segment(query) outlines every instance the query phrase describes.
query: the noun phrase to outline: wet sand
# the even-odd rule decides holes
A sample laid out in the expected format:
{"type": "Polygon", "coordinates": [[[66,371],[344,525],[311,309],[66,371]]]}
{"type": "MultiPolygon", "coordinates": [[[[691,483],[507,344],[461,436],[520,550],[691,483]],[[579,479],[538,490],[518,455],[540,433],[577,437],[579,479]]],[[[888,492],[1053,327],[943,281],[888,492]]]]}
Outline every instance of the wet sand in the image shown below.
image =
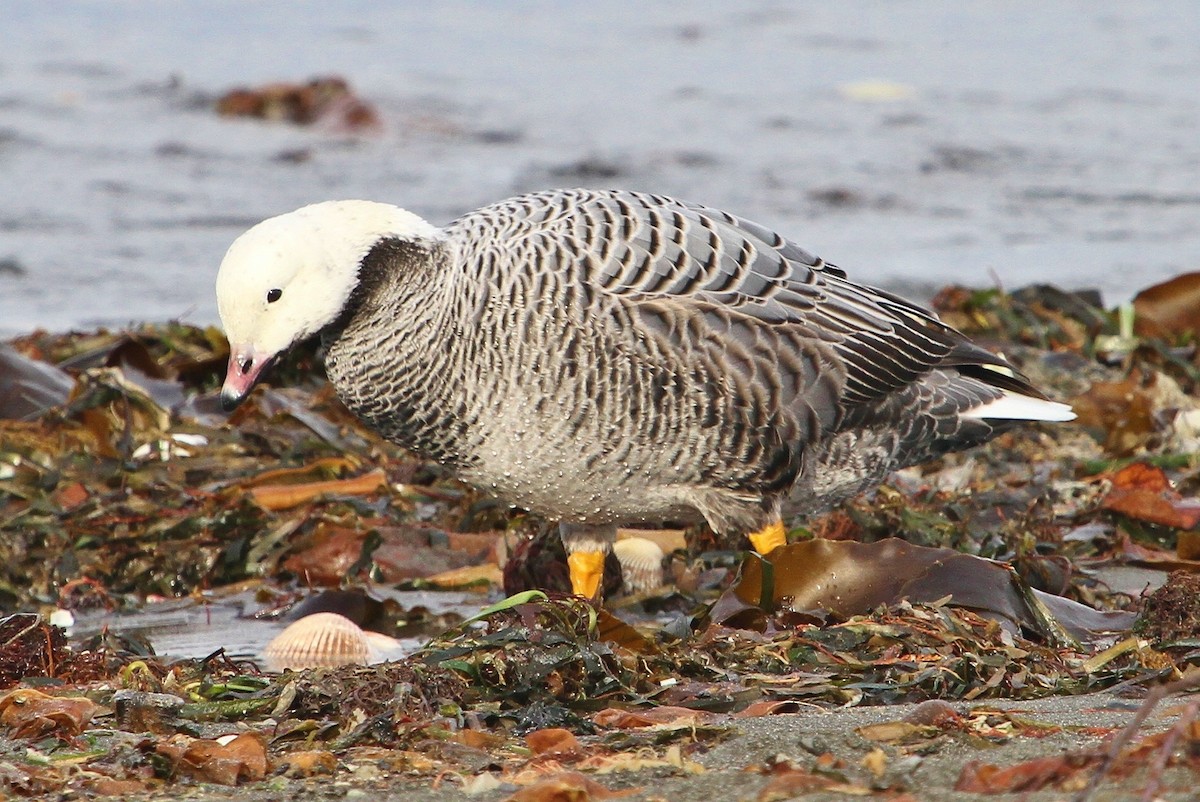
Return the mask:
{"type": "MultiPolygon", "coordinates": [[[[844,764],[835,770],[857,784],[869,781],[870,773],[861,765],[866,754],[879,747],[887,754],[882,784],[893,789],[868,798],[896,798],[926,802],[958,802],[965,799],[1019,799],[1029,802],[1068,802],[1081,788],[985,796],[953,790],[965,763],[975,761],[1009,767],[1022,762],[1072,751],[1102,748],[1101,736],[1064,730],[1040,737],[1018,736],[997,745],[963,736],[948,736],[933,748],[901,750],[894,746],[872,742],[854,731],[865,725],[899,721],[912,711],[914,704],[823,710],[739,720],[737,735],[703,754],[689,756],[704,768],[699,774],[660,768],[588,776],[610,790],[633,792],[619,798],[636,802],[698,802],[755,800],[771,778],[763,770],[769,761],[785,757],[811,770],[817,758],[805,747],[827,749],[844,764]]],[[[511,797],[518,787],[505,784],[483,793],[464,793],[461,774],[447,773],[436,790],[426,781],[407,780],[402,771],[388,773],[365,761],[348,767],[333,778],[303,781],[278,780],[276,787],[239,789],[236,797],[252,802],[283,799],[308,800],[328,799],[332,792],[348,798],[392,802],[440,802],[450,800],[497,802],[511,797]]],[[[984,704],[954,704],[963,713],[974,707],[1004,711],[1041,724],[1071,727],[1121,728],[1135,715],[1139,702],[1105,693],[1027,701],[998,700],[984,704]]],[[[1147,779],[1144,770],[1130,777],[1108,777],[1091,798],[1091,802],[1121,802],[1140,798],[1147,779]]],[[[1153,798],[1170,802],[1195,799],[1193,773],[1178,767],[1165,770],[1161,792],[1153,798]]],[[[1154,712],[1134,741],[1172,726],[1179,718],[1179,704],[1166,701],[1154,712]]],[[[207,800],[229,799],[230,789],[214,791],[179,786],[171,789],[171,799],[207,800]]],[[[794,796],[815,802],[838,802],[857,796],[837,791],[810,791],[794,796]]],[[[1079,776],[1086,783],[1090,771],[1079,776]]]]}

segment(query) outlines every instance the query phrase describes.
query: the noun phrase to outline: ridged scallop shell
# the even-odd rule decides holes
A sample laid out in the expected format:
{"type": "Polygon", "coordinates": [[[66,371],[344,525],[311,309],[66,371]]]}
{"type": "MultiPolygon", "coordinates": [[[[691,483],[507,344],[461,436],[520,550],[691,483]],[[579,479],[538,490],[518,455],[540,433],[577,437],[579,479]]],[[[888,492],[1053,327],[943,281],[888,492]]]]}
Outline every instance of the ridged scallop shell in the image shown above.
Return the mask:
{"type": "Polygon", "coordinates": [[[269,666],[274,670],[331,667],[352,664],[367,665],[369,653],[369,643],[362,629],[344,616],[328,612],[320,612],[303,617],[291,624],[268,644],[263,653],[269,666]]]}
{"type": "Polygon", "coordinates": [[[621,566],[623,581],[626,592],[633,593],[652,589],[661,585],[663,581],[662,563],[664,555],[662,548],[656,542],[640,537],[631,537],[616,541],[612,549],[621,566]]]}

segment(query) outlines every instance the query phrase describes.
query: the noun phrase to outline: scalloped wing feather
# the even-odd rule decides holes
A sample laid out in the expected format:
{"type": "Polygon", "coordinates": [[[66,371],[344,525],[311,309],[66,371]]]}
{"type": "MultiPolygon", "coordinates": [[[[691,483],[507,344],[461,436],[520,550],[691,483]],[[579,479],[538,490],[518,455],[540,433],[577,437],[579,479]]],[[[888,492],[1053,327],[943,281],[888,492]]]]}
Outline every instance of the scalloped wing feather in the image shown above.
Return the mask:
{"type": "MultiPolygon", "coordinates": [[[[869,403],[913,382],[950,359],[956,362],[1004,365],[1004,361],[977,347],[928,312],[894,295],[849,281],[844,272],[761,225],[715,210],[656,195],[623,192],[597,193],[584,191],[577,194],[573,218],[574,254],[587,268],[583,276],[607,294],[638,309],[649,332],[681,332],[690,326],[664,318],[690,318],[698,315],[715,336],[734,335],[739,342],[787,339],[820,352],[826,362],[837,362],[835,375],[843,404],[869,403]]],[[[798,389],[811,387],[811,374],[798,377],[798,389]]]]}

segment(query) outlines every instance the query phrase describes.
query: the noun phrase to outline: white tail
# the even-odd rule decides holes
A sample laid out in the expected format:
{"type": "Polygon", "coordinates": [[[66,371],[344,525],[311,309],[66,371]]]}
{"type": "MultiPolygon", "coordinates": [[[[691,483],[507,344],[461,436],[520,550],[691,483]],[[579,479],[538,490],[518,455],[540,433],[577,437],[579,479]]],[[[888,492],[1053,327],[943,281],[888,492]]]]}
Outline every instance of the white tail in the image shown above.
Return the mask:
{"type": "Polygon", "coordinates": [[[1036,398],[1005,390],[1002,397],[960,413],[960,417],[980,419],[998,419],[1061,422],[1073,420],[1076,416],[1071,407],[1066,404],[1036,398]]]}

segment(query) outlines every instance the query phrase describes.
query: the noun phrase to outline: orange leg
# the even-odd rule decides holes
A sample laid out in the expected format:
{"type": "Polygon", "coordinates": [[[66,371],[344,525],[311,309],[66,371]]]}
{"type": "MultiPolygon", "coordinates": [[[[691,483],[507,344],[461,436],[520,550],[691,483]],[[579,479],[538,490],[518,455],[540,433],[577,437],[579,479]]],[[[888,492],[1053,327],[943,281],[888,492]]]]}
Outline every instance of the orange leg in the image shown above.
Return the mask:
{"type": "Polygon", "coordinates": [[[566,553],[573,593],[598,603],[602,595],[604,564],[616,536],[616,526],[611,524],[590,525],[561,522],[560,534],[566,553]]]}
{"type": "Polygon", "coordinates": [[[569,554],[567,558],[573,593],[588,599],[598,599],[603,577],[603,572],[606,555],[606,551],[576,551],[569,554]]]}
{"type": "Polygon", "coordinates": [[[749,534],[748,537],[754,550],[761,555],[766,555],[775,549],[786,544],[786,530],[781,520],[776,520],[756,532],[749,534]]]}

